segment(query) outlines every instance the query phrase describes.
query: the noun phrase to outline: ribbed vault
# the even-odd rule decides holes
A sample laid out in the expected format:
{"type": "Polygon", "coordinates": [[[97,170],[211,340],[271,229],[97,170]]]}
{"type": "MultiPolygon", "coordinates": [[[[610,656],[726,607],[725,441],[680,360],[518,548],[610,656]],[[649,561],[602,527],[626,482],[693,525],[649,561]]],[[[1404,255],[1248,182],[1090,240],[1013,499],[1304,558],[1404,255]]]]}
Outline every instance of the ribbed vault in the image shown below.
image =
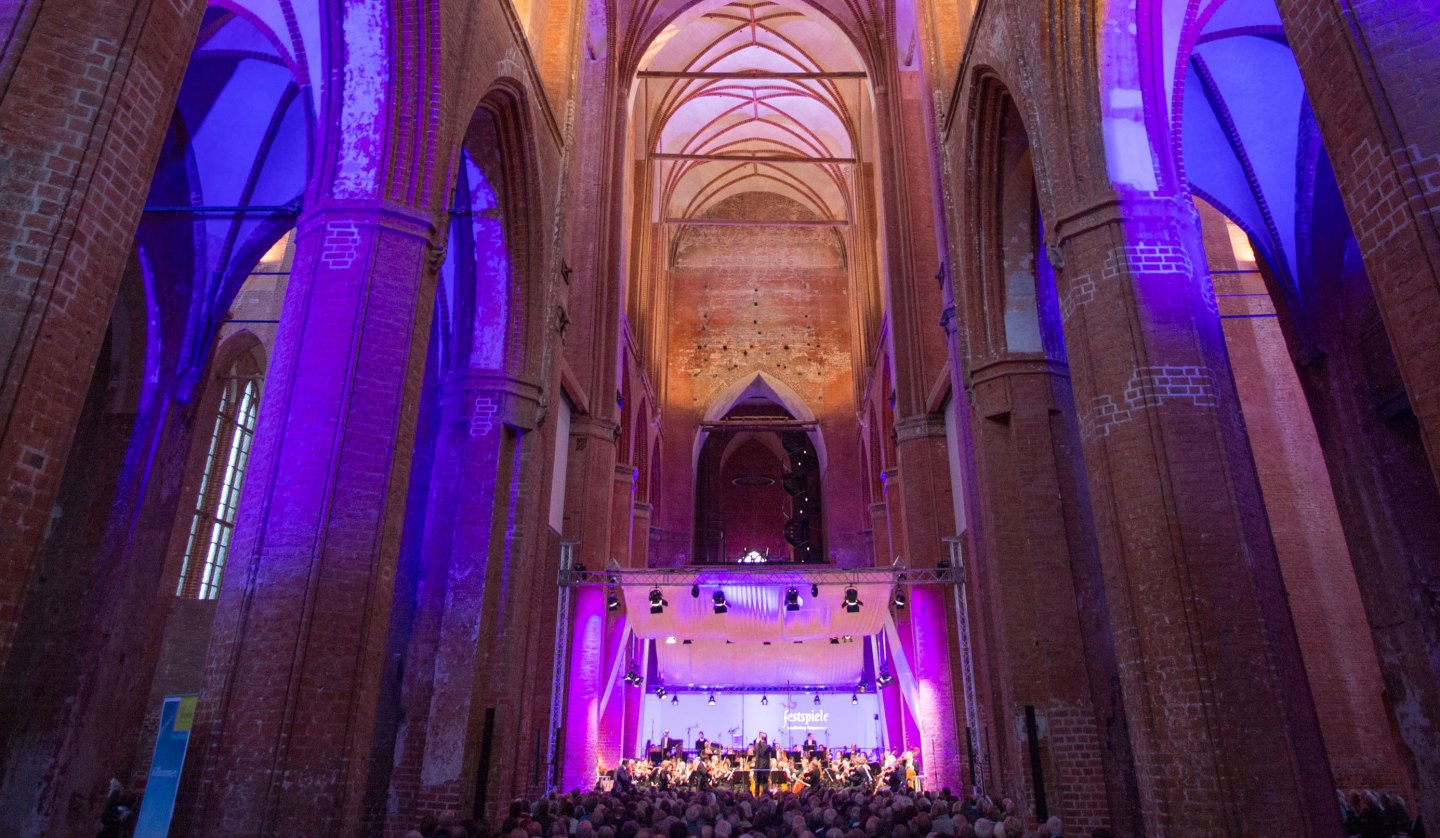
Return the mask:
{"type": "Polygon", "coordinates": [[[827,19],[800,3],[765,0],[739,0],[722,4],[702,4],[678,17],[657,36],[642,59],[635,89],[636,154],[656,164],[651,205],[658,221],[726,221],[711,212],[729,198],[750,193],[774,194],[787,200],[775,204],[791,208],[782,221],[847,224],[853,217],[855,160],[863,157],[869,106],[864,63],[846,35],[827,19]]]}

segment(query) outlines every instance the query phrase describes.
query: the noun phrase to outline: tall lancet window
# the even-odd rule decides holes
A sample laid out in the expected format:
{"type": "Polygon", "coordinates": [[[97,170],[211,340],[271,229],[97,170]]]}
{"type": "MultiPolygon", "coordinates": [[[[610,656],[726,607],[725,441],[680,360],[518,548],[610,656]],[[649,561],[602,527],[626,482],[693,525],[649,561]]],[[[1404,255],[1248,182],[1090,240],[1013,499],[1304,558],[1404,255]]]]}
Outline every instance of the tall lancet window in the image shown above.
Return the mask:
{"type": "Polygon", "coordinates": [[[259,384],[255,377],[242,375],[234,368],[224,379],[216,421],[211,436],[178,584],[177,595],[209,599],[217,597],[234,528],[237,507],[253,439],[258,408],[259,384]]]}

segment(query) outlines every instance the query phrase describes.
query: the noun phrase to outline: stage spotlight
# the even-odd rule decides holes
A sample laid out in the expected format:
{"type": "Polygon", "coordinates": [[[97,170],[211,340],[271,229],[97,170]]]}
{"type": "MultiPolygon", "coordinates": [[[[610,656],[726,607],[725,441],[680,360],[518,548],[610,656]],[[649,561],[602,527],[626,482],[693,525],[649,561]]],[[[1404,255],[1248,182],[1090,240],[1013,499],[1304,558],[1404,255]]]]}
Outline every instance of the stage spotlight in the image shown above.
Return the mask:
{"type": "Polygon", "coordinates": [[[760,702],[762,706],[768,706],[768,696],[762,694],[762,698],[760,702]]]}
{"type": "Polygon", "coordinates": [[[611,590],[608,595],[607,600],[607,610],[613,611],[618,609],[620,604],[619,598],[615,592],[611,590]]]}
{"type": "Polygon", "coordinates": [[[813,702],[814,705],[819,706],[821,703],[821,698],[819,693],[817,692],[814,697],[813,702]]]}
{"type": "Polygon", "coordinates": [[[716,591],[713,596],[713,606],[715,614],[724,614],[728,612],[728,607],[724,593],[720,591],[716,591]]]}
{"type": "Polygon", "coordinates": [[[674,636],[667,636],[664,642],[668,645],[675,645],[677,642],[677,638],[674,636]]]}
{"type": "Polygon", "coordinates": [[[785,609],[788,611],[799,611],[801,603],[797,588],[791,587],[787,589],[785,596],[785,609]]]}
{"type": "Polygon", "coordinates": [[[858,694],[852,694],[851,702],[852,706],[858,704],[858,694]]]}
{"type": "Polygon", "coordinates": [[[876,680],[877,687],[883,688],[893,682],[894,678],[888,671],[888,669],[882,669],[876,680]]]}
{"type": "Polygon", "coordinates": [[[698,599],[700,594],[700,590],[698,584],[693,584],[691,590],[691,596],[698,599]]]}
{"type": "Polygon", "coordinates": [[[812,583],[811,590],[812,594],[812,598],[818,598],[819,593],[818,588],[818,584],[812,583]]]}
{"type": "Polygon", "coordinates": [[[656,687],[656,693],[657,697],[663,699],[667,693],[665,689],[662,685],[656,687]]]}
{"type": "Polygon", "coordinates": [[[653,588],[649,595],[650,613],[655,614],[659,614],[663,613],[664,607],[670,604],[664,598],[660,588],[653,588]]]}
{"type": "Polygon", "coordinates": [[[627,673],[624,679],[627,685],[632,686],[638,686],[643,680],[637,671],[632,668],[627,673]]]}
{"type": "Polygon", "coordinates": [[[893,601],[894,605],[898,608],[905,608],[907,603],[907,597],[905,591],[901,588],[897,587],[894,592],[893,601]]]}
{"type": "Polygon", "coordinates": [[[868,688],[865,681],[860,681],[857,686],[857,692],[862,694],[867,692],[868,688]]]}
{"type": "Polygon", "coordinates": [[[708,702],[709,706],[714,706],[716,703],[716,699],[713,692],[709,695],[708,702]]]}
{"type": "Polygon", "coordinates": [[[863,603],[859,600],[857,589],[850,587],[845,590],[843,605],[848,613],[858,613],[863,603]]]}
{"type": "Polygon", "coordinates": [[[679,702],[679,698],[677,693],[677,695],[672,696],[671,701],[672,706],[678,706],[679,702]]]}

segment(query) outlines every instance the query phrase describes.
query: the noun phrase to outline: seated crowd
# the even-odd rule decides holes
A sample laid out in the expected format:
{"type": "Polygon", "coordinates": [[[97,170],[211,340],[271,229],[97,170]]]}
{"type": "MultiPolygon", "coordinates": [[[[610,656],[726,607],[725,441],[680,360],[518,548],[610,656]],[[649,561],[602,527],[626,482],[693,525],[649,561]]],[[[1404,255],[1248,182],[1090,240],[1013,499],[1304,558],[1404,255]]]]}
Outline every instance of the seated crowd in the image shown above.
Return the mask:
{"type": "MultiPolygon", "coordinates": [[[[825,788],[797,793],[788,792],[706,791],[634,787],[624,791],[597,791],[554,794],[535,802],[515,800],[500,824],[460,821],[452,815],[428,819],[405,838],[546,838],[550,836],[582,838],[853,838],[953,836],[959,838],[1051,838],[1067,834],[1059,818],[1049,818],[1043,825],[1028,826],[1021,810],[1011,799],[957,798],[948,790],[922,793],[825,788]]],[[[1409,818],[1403,799],[1367,791],[1340,795],[1347,835],[1368,838],[1424,835],[1423,827],[1409,818]]],[[[1095,829],[1090,838],[1111,838],[1110,830],[1095,829]]]]}

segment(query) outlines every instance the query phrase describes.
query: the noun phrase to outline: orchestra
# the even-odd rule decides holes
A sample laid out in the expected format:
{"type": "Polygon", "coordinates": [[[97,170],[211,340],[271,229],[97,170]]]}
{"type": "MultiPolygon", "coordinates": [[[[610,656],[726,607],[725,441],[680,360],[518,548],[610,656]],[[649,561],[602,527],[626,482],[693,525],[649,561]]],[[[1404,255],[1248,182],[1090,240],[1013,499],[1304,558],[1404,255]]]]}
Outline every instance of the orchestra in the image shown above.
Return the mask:
{"type": "Polygon", "coordinates": [[[599,788],[608,789],[654,788],[662,790],[678,788],[747,790],[753,794],[784,791],[796,793],[819,788],[862,788],[872,793],[887,787],[896,793],[917,790],[918,748],[873,755],[880,761],[872,763],[872,753],[855,746],[833,752],[809,736],[802,746],[792,749],[776,748],[762,731],[747,748],[726,748],[699,735],[694,750],[687,750],[666,731],[659,744],[647,742],[644,758],[623,761],[613,770],[599,769],[599,788]]]}

